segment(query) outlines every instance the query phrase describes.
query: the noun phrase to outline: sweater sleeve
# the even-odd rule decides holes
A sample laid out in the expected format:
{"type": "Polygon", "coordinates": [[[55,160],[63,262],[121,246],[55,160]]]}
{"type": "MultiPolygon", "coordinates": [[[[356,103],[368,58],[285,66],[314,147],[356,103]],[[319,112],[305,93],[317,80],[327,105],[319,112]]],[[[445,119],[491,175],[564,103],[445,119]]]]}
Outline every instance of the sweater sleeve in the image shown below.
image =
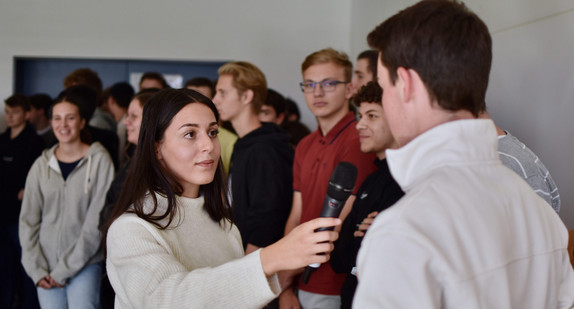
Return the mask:
{"type": "Polygon", "coordinates": [[[99,223],[100,213],[104,205],[106,193],[114,177],[114,169],[113,164],[107,153],[97,156],[97,162],[93,162],[90,175],[90,186],[94,186],[90,193],[91,197],[81,231],[77,241],[75,245],[71,246],[62,255],[50,274],[53,279],[60,283],[64,283],[70,278],[74,276],[97,254],[100,249],[101,239],[101,234],[98,228],[99,223]]]}
{"type": "Polygon", "coordinates": [[[211,268],[198,268],[190,271],[176,259],[168,245],[161,238],[155,228],[135,217],[120,217],[110,227],[107,238],[107,270],[110,281],[116,293],[116,305],[121,308],[261,308],[278,295],[280,290],[276,275],[268,279],[262,269],[259,250],[242,258],[211,268]]]}
{"type": "Polygon", "coordinates": [[[49,274],[49,265],[42,251],[39,240],[39,233],[42,220],[42,213],[44,201],[40,188],[40,162],[41,158],[38,158],[31,168],[26,180],[25,191],[20,215],[19,228],[19,237],[22,249],[22,263],[27,274],[30,276],[34,283],[36,283],[49,274]]]}

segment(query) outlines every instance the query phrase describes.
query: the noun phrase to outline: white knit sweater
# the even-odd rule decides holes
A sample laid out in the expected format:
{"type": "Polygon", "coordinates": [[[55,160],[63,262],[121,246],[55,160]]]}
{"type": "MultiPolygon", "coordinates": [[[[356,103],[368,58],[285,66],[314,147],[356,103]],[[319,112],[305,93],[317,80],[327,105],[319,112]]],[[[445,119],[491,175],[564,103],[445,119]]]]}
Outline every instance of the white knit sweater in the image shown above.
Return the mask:
{"type": "MultiPolygon", "coordinates": [[[[236,227],[227,223],[220,225],[212,220],[203,209],[204,199],[200,197],[196,199],[177,197],[178,215],[167,229],[162,230],[132,214],[124,214],[113,223],[109,230],[107,238],[107,270],[110,281],[116,293],[115,308],[261,308],[280,293],[280,287],[276,276],[266,278],[261,265],[259,250],[245,257],[240,236],[236,227]]],[[[166,205],[166,199],[157,193],[160,212],[166,205]]],[[[145,210],[152,206],[152,199],[148,196],[145,210]]]]}

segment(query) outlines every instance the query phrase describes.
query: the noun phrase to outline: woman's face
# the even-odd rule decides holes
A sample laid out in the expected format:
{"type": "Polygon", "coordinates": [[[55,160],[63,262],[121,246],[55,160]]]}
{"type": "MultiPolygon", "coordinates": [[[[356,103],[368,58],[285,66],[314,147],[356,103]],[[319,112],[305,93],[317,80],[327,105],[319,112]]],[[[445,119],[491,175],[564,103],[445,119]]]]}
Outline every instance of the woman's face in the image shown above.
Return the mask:
{"type": "Polygon", "coordinates": [[[180,110],[175,116],[166,130],[162,140],[156,147],[158,160],[175,176],[177,181],[183,188],[183,196],[194,198],[198,196],[200,186],[212,182],[220,156],[221,148],[217,137],[218,131],[218,125],[214,115],[210,108],[201,103],[191,103],[180,110]]]}
{"type": "Polygon", "coordinates": [[[142,118],[143,109],[138,99],[133,99],[130,103],[128,108],[127,115],[124,121],[124,125],[126,126],[127,136],[128,141],[136,145],[138,144],[139,135],[142,118]]]}
{"type": "Polygon", "coordinates": [[[80,117],[79,109],[77,105],[65,101],[55,104],[52,111],[52,117],[51,122],[53,131],[59,143],[63,144],[68,143],[80,142],[80,133],[85,124],[85,120],[80,117]]]}

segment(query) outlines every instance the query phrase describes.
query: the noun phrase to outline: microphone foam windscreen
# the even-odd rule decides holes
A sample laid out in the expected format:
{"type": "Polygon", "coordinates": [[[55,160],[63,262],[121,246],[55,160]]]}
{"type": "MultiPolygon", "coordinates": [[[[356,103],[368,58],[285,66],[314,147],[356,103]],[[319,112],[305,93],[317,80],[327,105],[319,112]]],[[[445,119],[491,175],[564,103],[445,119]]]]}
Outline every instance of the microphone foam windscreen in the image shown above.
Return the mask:
{"type": "Polygon", "coordinates": [[[342,161],[338,164],[335,169],[331,176],[327,192],[328,195],[338,200],[345,200],[352,193],[350,192],[353,188],[357,177],[357,168],[351,163],[342,161]]]}

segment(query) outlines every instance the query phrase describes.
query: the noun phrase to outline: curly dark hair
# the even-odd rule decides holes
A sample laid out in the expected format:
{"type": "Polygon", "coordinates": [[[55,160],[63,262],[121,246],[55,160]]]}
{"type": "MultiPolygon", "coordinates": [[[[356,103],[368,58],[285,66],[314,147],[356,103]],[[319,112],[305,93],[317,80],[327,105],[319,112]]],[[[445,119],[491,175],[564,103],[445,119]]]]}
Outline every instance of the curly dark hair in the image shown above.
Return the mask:
{"type": "Polygon", "coordinates": [[[383,90],[382,89],[377,82],[373,81],[369,81],[366,85],[362,86],[355,96],[354,96],[352,100],[355,105],[359,106],[363,103],[373,103],[382,104],[382,94],[383,90]]]}

